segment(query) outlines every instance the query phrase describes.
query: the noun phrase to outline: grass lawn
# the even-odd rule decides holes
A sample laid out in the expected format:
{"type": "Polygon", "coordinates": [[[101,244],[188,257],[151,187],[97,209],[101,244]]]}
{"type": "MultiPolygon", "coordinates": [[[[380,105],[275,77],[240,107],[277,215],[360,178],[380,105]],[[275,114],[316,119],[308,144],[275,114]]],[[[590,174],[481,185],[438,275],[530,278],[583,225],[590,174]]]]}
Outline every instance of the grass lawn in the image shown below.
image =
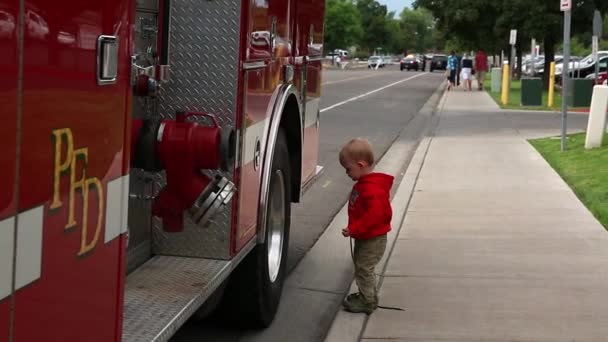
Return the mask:
{"type": "Polygon", "coordinates": [[[538,110],[560,110],[562,103],[561,93],[557,90],[554,94],[554,107],[548,107],[548,90],[543,90],[542,106],[528,107],[524,107],[520,106],[521,94],[521,80],[513,80],[511,83],[511,90],[509,96],[509,100],[507,105],[503,105],[501,101],[501,93],[497,93],[491,92],[491,77],[490,73],[487,73],[485,78],[484,87],[485,89],[502,109],[515,109],[538,110]]]}
{"type": "Polygon", "coordinates": [[[584,150],[585,133],[568,135],[568,149],[565,153],[560,152],[560,139],[548,138],[530,140],[530,142],[569,185],[578,197],[601,223],[608,229],[608,167],[608,133],[604,137],[605,146],[590,150],[584,150]]]}

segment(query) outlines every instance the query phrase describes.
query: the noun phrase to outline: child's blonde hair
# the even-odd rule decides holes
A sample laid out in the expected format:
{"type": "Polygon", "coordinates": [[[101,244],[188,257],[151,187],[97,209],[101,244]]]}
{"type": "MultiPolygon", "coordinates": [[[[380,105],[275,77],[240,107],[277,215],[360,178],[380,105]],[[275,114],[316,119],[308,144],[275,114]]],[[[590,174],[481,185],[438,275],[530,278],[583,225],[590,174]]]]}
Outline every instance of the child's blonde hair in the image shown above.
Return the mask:
{"type": "Polygon", "coordinates": [[[373,152],[372,147],[368,140],[363,138],[355,138],[348,142],[341,150],[339,156],[341,163],[347,160],[358,162],[359,161],[363,161],[367,163],[371,166],[374,165],[374,156],[373,152]]]}

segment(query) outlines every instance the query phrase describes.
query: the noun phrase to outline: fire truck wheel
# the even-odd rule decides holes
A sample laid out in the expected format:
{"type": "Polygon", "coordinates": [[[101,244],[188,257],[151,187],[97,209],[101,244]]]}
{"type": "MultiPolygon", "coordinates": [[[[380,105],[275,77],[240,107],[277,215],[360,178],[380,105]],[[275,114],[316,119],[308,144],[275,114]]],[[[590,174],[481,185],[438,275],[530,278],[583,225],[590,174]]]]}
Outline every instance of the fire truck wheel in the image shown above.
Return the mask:
{"type": "Polygon", "coordinates": [[[243,327],[265,328],[271,324],[277,311],[285,277],[290,225],[291,185],[289,155],[285,134],[281,129],[277,138],[271,170],[267,214],[265,243],[258,245],[240,265],[231,279],[224,297],[226,305],[222,305],[222,309],[227,309],[222,316],[236,321],[243,327]]]}

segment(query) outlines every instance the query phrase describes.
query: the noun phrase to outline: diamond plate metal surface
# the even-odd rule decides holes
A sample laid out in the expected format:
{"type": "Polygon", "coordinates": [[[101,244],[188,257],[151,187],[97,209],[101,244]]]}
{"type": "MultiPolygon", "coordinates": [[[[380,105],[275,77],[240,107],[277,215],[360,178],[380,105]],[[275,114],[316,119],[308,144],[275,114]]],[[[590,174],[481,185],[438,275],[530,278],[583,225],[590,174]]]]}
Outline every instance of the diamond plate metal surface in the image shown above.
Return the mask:
{"type": "Polygon", "coordinates": [[[251,241],[230,261],[208,259],[159,256],[154,257],[127,277],[125,291],[123,329],[122,341],[129,342],[148,342],[167,341],[200,307],[228,277],[235,268],[242,262],[257,245],[255,241],[251,241]]]}
{"type": "Polygon", "coordinates": [[[127,277],[125,292],[123,331],[122,341],[137,342],[167,341],[229,275],[233,263],[229,261],[191,258],[156,256],[127,277]]]}
{"type": "MultiPolygon", "coordinates": [[[[158,114],[164,118],[173,118],[176,110],[201,111],[214,114],[222,127],[234,127],[236,120],[236,110],[240,29],[241,1],[233,0],[225,1],[173,0],[171,11],[170,63],[172,75],[170,81],[161,87],[158,102],[158,114]]],[[[157,218],[153,219],[152,230],[153,250],[155,254],[223,259],[230,259],[230,232],[232,221],[231,204],[224,211],[218,214],[207,228],[203,229],[195,225],[186,216],[184,231],[179,233],[167,233],[162,230],[162,222],[157,218]]],[[[156,189],[160,189],[164,184],[164,177],[159,174],[156,178],[156,189]]],[[[225,172],[220,174],[232,181],[232,172],[225,172]]]]}
{"type": "Polygon", "coordinates": [[[240,30],[241,0],[222,1],[175,0],[172,3],[171,17],[170,60],[172,75],[170,82],[163,87],[160,97],[160,112],[162,116],[173,115],[176,109],[204,111],[216,115],[221,125],[233,127],[235,122],[240,30]]]}

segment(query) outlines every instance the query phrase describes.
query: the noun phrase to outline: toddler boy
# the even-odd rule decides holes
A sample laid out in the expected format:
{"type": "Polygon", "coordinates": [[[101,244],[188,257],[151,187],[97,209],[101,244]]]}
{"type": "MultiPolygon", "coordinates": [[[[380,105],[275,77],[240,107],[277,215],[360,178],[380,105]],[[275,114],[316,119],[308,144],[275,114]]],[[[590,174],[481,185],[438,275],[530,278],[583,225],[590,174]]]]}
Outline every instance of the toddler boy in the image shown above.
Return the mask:
{"type": "Polygon", "coordinates": [[[374,156],[370,143],[364,139],[358,138],[352,140],[342,148],[339,156],[341,165],[345,168],[347,174],[352,180],[356,181],[351,192],[348,209],[348,227],[343,229],[342,234],[355,240],[354,252],[355,278],[359,292],[348,295],[343,304],[345,309],[350,312],[371,314],[378,307],[378,298],[374,271],[376,266],[381,259],[385,251],[387,240],[387,234],[391,229],[392,208],[390,202],[390,191],[395,177],[386,174],[374,172],[374,156]]]}

